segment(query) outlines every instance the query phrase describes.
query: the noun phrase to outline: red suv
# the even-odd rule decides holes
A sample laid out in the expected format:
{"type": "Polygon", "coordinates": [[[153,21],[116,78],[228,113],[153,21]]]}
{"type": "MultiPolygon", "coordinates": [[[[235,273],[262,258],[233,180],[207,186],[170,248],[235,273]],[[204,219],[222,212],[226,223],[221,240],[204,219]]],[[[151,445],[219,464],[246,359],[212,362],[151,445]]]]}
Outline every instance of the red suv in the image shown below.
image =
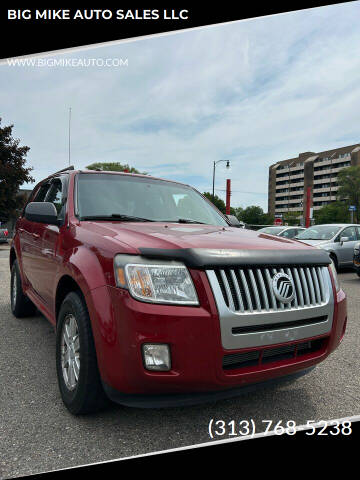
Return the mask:
{"type": "Polygon", "coordinates": [[[76,171],[70,168],[51,176],[36,186],[17,224],[10,252],[12,313],[17,317],[32,315],[37,307],[56,328],[56,361],[58,381],[63,401],[73,414],[95,411],[103,407],[109,399],[127,405],[148,407],[191,404],[238,395],[246,385],[255,385],[267,380],[306,372],[329,355],[340,343],[346,327],[346,298],[337,281],[336,272],[326,252],[295,241],[234,227],[208,200],[190,186],[147,176],[113,172],[76,171]]]}

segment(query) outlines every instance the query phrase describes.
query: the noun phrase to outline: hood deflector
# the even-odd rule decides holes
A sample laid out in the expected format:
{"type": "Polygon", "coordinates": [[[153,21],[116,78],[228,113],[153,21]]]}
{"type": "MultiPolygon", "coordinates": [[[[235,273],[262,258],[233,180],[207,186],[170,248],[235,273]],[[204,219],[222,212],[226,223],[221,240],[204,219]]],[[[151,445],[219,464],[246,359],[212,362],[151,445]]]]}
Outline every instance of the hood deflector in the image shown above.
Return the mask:
{"type": "Polygon", "coordinates": [[[139,252],[143,257],[162,260],[175,260],[180,261],[190,268],[212,268],[230,266],[237,266],[241,267],[250,266],[266,267],[287,266],[322,266],[329,265],[331,262],[329,255],[326,251],[319,249],[310,249],[259,250],[211,249],[195,248],[173,249],[139,248],[139,252]]]}

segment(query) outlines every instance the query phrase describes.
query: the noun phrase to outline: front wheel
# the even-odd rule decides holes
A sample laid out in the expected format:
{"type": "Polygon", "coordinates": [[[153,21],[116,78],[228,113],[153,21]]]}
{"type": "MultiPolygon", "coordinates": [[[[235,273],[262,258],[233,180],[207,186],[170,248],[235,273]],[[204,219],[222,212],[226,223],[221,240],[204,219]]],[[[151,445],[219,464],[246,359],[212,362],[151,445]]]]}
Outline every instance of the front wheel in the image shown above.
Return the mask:
{"type": "Polygon", "coordinates": [[[56,363],[58,382],[63,402],[70,412],[75,415],[84,414],[99,411],[109,403],[103,390],[98,369],[95,347],[88,313],[85,302],[80,294],[76,292],[70,292],[62,303],[58,317],[56,343],[56,363]]]}

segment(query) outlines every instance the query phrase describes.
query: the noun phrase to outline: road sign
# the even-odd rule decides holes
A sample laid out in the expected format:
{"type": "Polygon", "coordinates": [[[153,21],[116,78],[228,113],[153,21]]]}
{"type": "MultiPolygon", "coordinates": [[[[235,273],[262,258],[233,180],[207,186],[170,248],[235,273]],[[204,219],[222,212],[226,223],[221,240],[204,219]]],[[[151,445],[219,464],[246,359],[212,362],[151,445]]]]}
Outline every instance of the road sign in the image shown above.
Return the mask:
{"type": "Polygon", "coordinates": [[[275,218],[274,223],[274,225],[279,226],[281,226],[283,224],[282,219],[283,218],[275,218]]]}
{"type": "Polygon", "coordinates": [[[350,205],[349,207],[349,211],[356,211],[356,206],[354,205],[350,205]]]}

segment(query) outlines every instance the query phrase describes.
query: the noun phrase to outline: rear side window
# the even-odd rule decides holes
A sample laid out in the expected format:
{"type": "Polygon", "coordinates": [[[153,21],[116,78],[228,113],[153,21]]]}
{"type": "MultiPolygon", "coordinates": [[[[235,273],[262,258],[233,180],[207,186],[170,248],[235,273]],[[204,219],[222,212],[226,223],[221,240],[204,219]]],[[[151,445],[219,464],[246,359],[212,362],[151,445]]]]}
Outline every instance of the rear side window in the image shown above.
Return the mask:
{"type": "Polygon", "coordinates": [[[293,238],[297,235],[298,231],[297,229],[290,229],[286,232],[288,233],[287,237],[292,239],[293,238]]]}
{"type": "Polygon", "coordinates": [[[62,207],[62,186],[61,181],[54,181],[51,185],[51,186],[46,196],[46,202],[50,202],[53,203],[59,215],[62,207]]]}
{"type": "Polygon", "coordinates": [[[291,238],[292,237],[291,232],[292,234],[292,230],[291,229],[287,229],[289,230],[286,230],[280,233],[279,236],[287,238],[291,238]]]}
{"type": "Polygon", "coordinates": [[[50,187],[46,194],[45,201],[53,203],[57,211],[59,220],[64,220],[65,216],[65,204],[63,194],[63,187],[62,183],[60,179],[59,179],[52,182],[50,187]]]}
{"type": "Polygon", "coordinates": [[[51,184],[47,183],[43,185],[42,185],[37,192],[32,200],[34,202],[44,202],[45,200],[46,195],[49,189],[50,185],[51,184]]]}
{"type": "Polygon", "coordinates": [[[25,204],[22,211],[22,216],[24,216],[24,213],[26,206],[29,202],[29,201],[34,202],[43,202],[50,186],[50,184],[49,183],[45,183],[38,188],[33,198],[32,199],[32,194],[25,204]]]}

